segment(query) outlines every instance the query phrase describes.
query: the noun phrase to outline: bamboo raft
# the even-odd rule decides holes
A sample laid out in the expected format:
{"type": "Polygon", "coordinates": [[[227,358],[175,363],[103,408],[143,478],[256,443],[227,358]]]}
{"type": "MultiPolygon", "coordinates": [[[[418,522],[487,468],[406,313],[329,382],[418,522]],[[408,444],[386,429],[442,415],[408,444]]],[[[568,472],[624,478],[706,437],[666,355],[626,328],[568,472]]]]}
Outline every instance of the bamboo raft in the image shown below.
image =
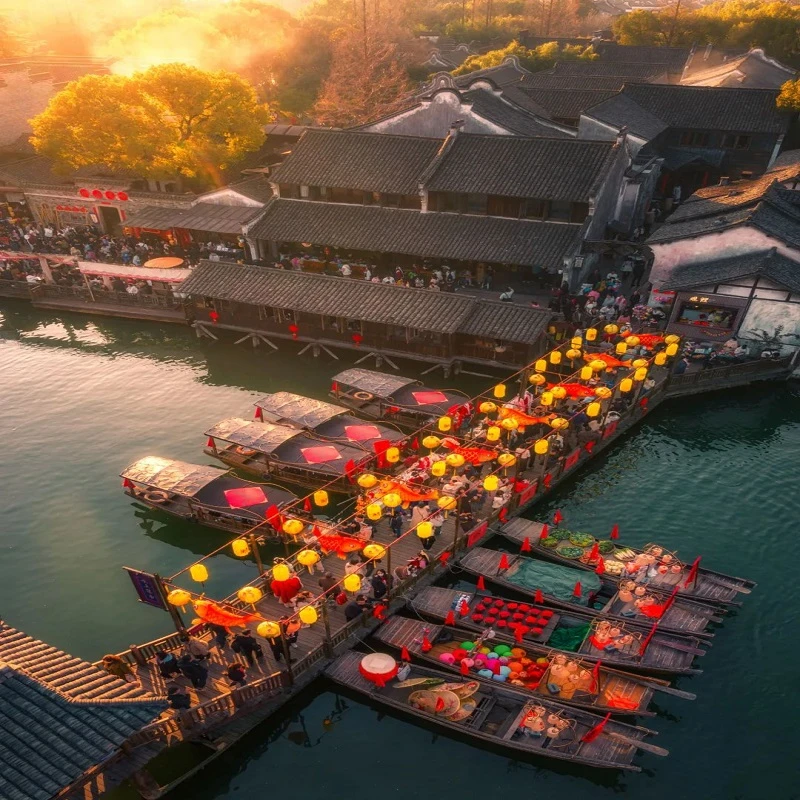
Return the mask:
{"type": "MultiPolygon", "coordinates": [[[[684,564],[681,572],[655,576],[650,580],[648,585],[665,592],[671,592],[676,585],[679,594],[701,602],[722,605],[742,605],[737,599],[740,595],[748,595],[757,584],[750,580],[721,573],[699,566],[696,578],[688,587],[684,585],[689,577],[689,568],[684,564]]],[[[593,570],[594,566],[578,559],[569,559],[562,556],[553,548],[545,547],[540,544],[540,539],[543,523],[517,517],[503,525],[497,532],[506,539],[520,545],[527,539],[535,555],[554,562],[585,570],[593,570]]],[[[618,583],[621,577],[607,572],[602,575],[604,581],[618,583]]],[[[625,547],[637,554],[644,553],[647,548],[625,547]]],[[[587,553],[591,549],[591,545],[584,549],[587,553]]]]}
{"type": "MultiPolygon", "coordinates": [[[[481,576],[503,587],[530,597],[536,592],[510,580],[528,560],[525,556],[505,554],[476,546],[459,560],[458,565],[471,574],[481,576]],[[508,569],[499,569],[499,562],[504,554],[509,564],[508,569]]],[[[714,634],[706,630],[710,624],[722,622],[714,607],[683,598],[675,599],[658,620],[659,629],[666,632],[709,640],[714,634]]],[[[640,613],[630,616],[622,612],[637,612],[632,604],[623,602],[615,590],[609,598],[601,591],[597,593],[597,600],[604,602],[603,608],[593,612],[585,603],[591,598],[578,602],[560,599],[548,593],[543,588],[544,604],[552,607],[566,609],[577,615],[599,616],[623,623],[628,627],[649,629],[655,620],[640,613]]],[[[574,582],[579,583],[585,572],[567,569],[565,576],[571,571],[574,575],[574,582]]],[[[662,602],[666,604],[668,597],[662,594],[662,602]]]]}
{"type": "Polygon", "coordinates": [[[362,677],[359,668],[363,654],[349,652],[334,661],[324,672],[332,681],[381,705],[465,737],[473,744],[485,744],[528,755],[578,763],[597,768],[642,771],[632,761],[638,749],[662,756],[668,755],[668,751],[642,740],[655,731],[609,719],[593,741],[585,742],[581,739],[603,722],[602,717],[577,708],[569,708],[544,698],[531,699],[529,695],[508,688],[479,683],[471,697],[471,712],[460,720],[446,716],[447,711],[426,711],[409,705],[410,696],[420,690],[419,685],[404,685],[415,679],[436,679],[452,685],[452,674],[414,665],[407,681],[390,683],[381,688],[362,677]],[[566,727],[557,738],[527,735],[526,722],[537,706],[544,708],[546,718],[564,720],[566,727]]]}

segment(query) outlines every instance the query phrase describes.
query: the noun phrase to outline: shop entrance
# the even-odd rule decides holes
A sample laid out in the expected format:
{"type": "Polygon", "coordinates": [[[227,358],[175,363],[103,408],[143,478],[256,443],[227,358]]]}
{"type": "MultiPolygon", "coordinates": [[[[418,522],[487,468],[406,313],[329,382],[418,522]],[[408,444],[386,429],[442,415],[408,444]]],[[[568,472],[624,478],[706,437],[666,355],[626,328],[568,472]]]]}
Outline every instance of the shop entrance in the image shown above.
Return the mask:
{"type": "Polygon", "coordinates": [[[119,210],[115,207],[111,206],[100,206],[99,208],[101,221],[103,230],[107,233],[116,236],[121,234],[121,218],[119,210]]]}

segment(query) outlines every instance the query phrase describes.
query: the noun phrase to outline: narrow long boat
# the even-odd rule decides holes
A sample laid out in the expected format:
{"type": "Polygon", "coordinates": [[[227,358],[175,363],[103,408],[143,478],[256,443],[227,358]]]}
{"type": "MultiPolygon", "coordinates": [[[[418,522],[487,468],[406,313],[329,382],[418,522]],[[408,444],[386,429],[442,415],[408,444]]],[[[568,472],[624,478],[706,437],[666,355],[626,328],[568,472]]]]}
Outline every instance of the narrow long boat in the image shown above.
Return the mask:
{"type": "Polygon", "coordinates": [[[507,679],[509,684],[534,698],[541,696],[569,705],[605,714],[654,716],[655,712],[647,709],[654,692],[661,690],[688,699],[695,699],[693,694],[671,689],[666,681],[631,674],[583,660],[571,653],[555,651],[545,646],[533,644],[522,647],[511,638],[495,634],[487,635],[489,628],[477,634],[459,626],[432,625],[422,621],[394,616],[381,625],[373,635],[384,644],[397,650],[405,648],[412,657],[429,663],[434,667],[461,675],[463,661],[453,660],[458,655],[467,661],[468,676],[486,682],[496,680],[481,669],[480,663],[475,663],[475,654],[484,644],[486,649],[503,645],[512,652],[508,660],[511,670],[507,679]],[[465,656],[459,653],[463,642],[471,646],[465,656]]]}
{"type": "Polygon", "coordinates": [[[220,467],[194,464],[148,455],[128,466],[121,474],[125,493],[142,504],[183,519],[234,533],[241,533],[264,521],[266,509],[274,505],[280,509],[299,499],[293,493],[274,484],[254,482],[241,478],[220,467]]]}
{"type": "Polygon", "coordinates": [[[415,430],[445,414],[455,407],[463,406],[469,403],[468,395],[456,390],[440,390],[426,387],[419,380],[357,368],[352,368],[339,373],[332,378],[331,394],[337,401],[353,409],[362,416],[372,419],[383,419],[415,430]]]}
{"type": "Polygon", "coordinates": [[[229,418],[218,423],[204,433],[209,440],[204,452],[232,466],[241,468],[265,477],[269,476],[311,488],[333,481],[332,490],[352,494],[358,487],[350,481],[348,476],[364,468],[374,457],[374,452],[357,445],[323,440],[307,432],[295,428],[239,418],[229,418]]]}
{"type": "Polygon", "coordinates": [[[545,698],[533,700],[527,695],[509,688],[477,682],[469,686],[467,681],[453,682],[451,674],[412,664],[410,675],[403,681],[391,681],[381,687],[363,677],[360,671],[362,654],[349,652],[334,661],[324,672],[333,682],[367,697],[374,702],[467,738],[471,743],[495,746],[507,750],[600,768],[641,771],[632,761],[638,748],[665,757],[669,752],[642,740],[655,731],[609,719],[603,725],[603,717],[580,709],[567,707],[545,698]],[[556,730],[553,739],[544,731],[534,730],[536,718],[544,720],[556,730]],[[452,687],[436,695],[436,687],[452,687]],[[586,735],[597,730],[596,738],[586,735]]]}
{"type": "Polygon", "coordinates": [[[647,594],[659,601],[647,607],[637,607],[634,601],[626,602],[614,588],[607,589],[595,573],[557,565],[519,555],[505,554],[477,546],[465,554],[458,563],[465,571],[527,596],[534,597],[537,590],[541,591],[544,603],[555,608],[570,609],[573,613],[598,615],[617,621],[635,629],[648,629],[657,620],[660,630],[679,635],[689,635],[709,640],[714,634],[706,629],[710,624],[722,622],[718,608],[683,598],[670,597],[648,589],[647,594]],[[592,609],[598,602],[603,604],[601,608],[592,609]],[[509,567],[501,567],[504,557],[509,567]],[[580,590],[580,597],[575,594],[576,588],[580,590]]]}
{"type": "Polygon", "coordinates": [[[515,612],[523,614],[523,621],[529,617],[543,620],[541,624],[525,623],[520,636],[520,645],[526,648],[537,646],[578,656],[584,661],[597,662],[619,669],[669,678],[684,675],[698,674],[703,671],[692,667],[694,656],[706,654],[699,646],[699,640],[687,637],[670,635],[657,630],[644,646],[649,632],[626,632],[622,627],[619,634],[630,635],[631,640],[624,643],[618,637],[615,649],[601,647],[596,635],[603,618],[556,611],[546,616],[550,609],[534,604],[516,603],[516,608],[511,608],[515,601],[495,595],[488,595],[437,587],[426,587],[415,596],[411,604],[415,611],[429,619],[444,621],[452,610],[459,627],[473,632],[484,633],[487,627],[493,627],[499,640],[516,642],[516,630],[510,632],[508,626],[496,628],[496,621],[487,623],[487,615],[480,607],[501,601],[511,618],[515,612]],[[462,615],[462,602],[467,604],[467,615],[462,615]]]}
{"type": "MultiPolygon", "coordinates": [[[[593,537],[591,542],[580,547],[568,540],[553,547],[543,545],[539,539],[544,523],[518,518],[507,522],[498,532],[504,537],[517,544],[521,544],[527,540],[536,555],[551,561],[587,570],[593,570],[596,565],[587,563],[588,556],[596,542],[608,551],[601,557],[612,562],[624,559],[624,563],[639,554],[651,552],[670,555],[681,568],[679,572],[671,567],[664,573],[658,573],[648,579],[650,585],[662,591],[671,592],[677,585],[679,594],[702,602],[724,605],[741,605],[737,598],[750,593],[757,584],[749,580],[714,571],[698,565],[693,581],[690,574],[693,561],[688,564],[680,563],[667,548],[654,544],[639,548],[619,544],[610,540],[598,540],[593,537]],[[569,558],[561,554],[566,545],[576,552],[569,551],[574,556],[579,548],[584,554],[569,558]]],[[[623,573],[613,573],[608,568],[602,577],[606,581],[619,583],[623,573]]],[[[551,536],[547,544],[554,544],[555,539],[551,536]]]]}

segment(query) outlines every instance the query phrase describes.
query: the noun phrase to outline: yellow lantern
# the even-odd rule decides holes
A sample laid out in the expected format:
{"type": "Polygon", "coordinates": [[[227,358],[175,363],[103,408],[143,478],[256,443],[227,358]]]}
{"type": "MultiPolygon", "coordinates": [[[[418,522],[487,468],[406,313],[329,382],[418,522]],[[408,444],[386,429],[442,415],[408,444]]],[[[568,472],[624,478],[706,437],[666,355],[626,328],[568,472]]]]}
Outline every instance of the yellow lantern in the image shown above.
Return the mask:
{"type": "Polygon", "coordinates": [[[499,486],[499,478],[495,475],[489,475],[484,479],[483,484],[483,488],[487,491],[491,492],[497,490],[499,486]]]}
{"type": "Polygon", "coordinates": [[[506,386],[503,384],[497,384],[494,388],[493,393],[494,397],[498,399],[503,399],[506,395],[506,386]]]}
{"type": "Polygon", "coordinates": [[[422,441],[423,446],[430,450],[435,449],[440,446],[441,442],[440,438],[434,435],[430,435],[425,437],[422,441]]]}
{"type": "Polygon", "coordinates": [[[637,368],[648,367],[649,363],[647,359],[639,358],[634,360],[633,359],[631,366],[637,368]]]}
{"type": "Polygon", "coordinates": [[[167,600],[170,605],[182,607],[188,605],[191,601],[191,595],[188,591],[181,589],[172,589],[167,596],[167,600]]]}
{"type": "Polygon", "coordinates": [[[385,460],[389,463],[397,463],[400,459],[400,452],[399,448],[395,447],[389,447],[384,453],[385,460]]]}
{"type": "Polygon", "coordinates": [[[644,381],[647,377],[648,371],[646,368],[642,367],[635,371],[633,379],[638,382],[644,381]]]}
{"type": "Polygon", "coordinates": [[[427,521],[421,521],[416,527],[416,534],[418,538],[423,539],[428,539],[434,535],[433,525],[427,521]]]}
{"type": "Polygon", "coordinates": [[[233,554],[238,557],[245,557],[250,554],[250,546],[247,540],[239,538],[241,539],[235,539],[231,544],[233,554]]]}
{"type": "Polygon", "coordinates": [[[514,430],[519,426],[517,420],[513,417],[507,417],[506,419],[502,420],[501,425],[504,429],[509,431],[514,430]]]}
{"type": "Polygon", "coordinates": [[[209,575],[207,568],[202,564],[193,564],[190,568],[189,572],[192,579],[193,580],[200,583],[204,583],[208,579],[209,575]]]}
{"type": "Polygon", "coordinates": [[[611,397],[613,393],[611,389],[605,386],[601,386],[596,388],[594,392],[597,397],[601,399],[607,399],[611,397]]]}
{"type": "Polygon", "coordinates": [[[288,580],[291,576],[291,572],[289,568],[286,564],[278,564],[273,567],[272,572],[273,579],[276,581],[281,582],[288,580]]]}
{"type": "Polygon", "coordinates": [[[581,368],[580,373],[580,378],[583,380],[590,380],[593,376],[593,371],[591,367],[587,365],[581,368]]]}
{"type": "Polygon", "coordinates": [[[373,487],[377,484],[378,480],[376,476],[372,474],[368,473],[363,474],[358,476],[356,480],[359,486],[366,489],[369,489],[373,487]]]}
{"type": "Polygon", "coordinates": [[[627,345],[624,341],[616,344],[615,349],[615,353],[618,355],[624,355],[627,351],[627,345]]]}
{"type": "Polygon", "coordinates": [[[633,384],[632,380],[629,378],[625,378],[620,381],[619,388],[621,392],[626,393],[630,392],[632,390],[633,384]]]}
{"type": "Polygon", "coordinates": [[[566,350],[566,355],[568,359],[573,360],[579,359],[582,355],[582,351],[579,349],[573,349],[575,348],[566,350]]]}
{"type": "Polygon", "coordinates": [[[297,519],[287,519],[284,523],[282,527],[283,532],[287,534],[287,535],[296,536],[301,534],[305,527],[304,523],[297,519]]]}
{"type": "Polygon", "coordinates": [[[616,335],[619,331],[619,327],[614,324],[609,324],[604,327],[604,332],[610,336],[616,335]]]}
{"type": "Polygon", "coordinates": [[[596,359],[591,361],[589,365],[593,371],[598,372],[604,371],[607,367],[606,362],[601,359],[596,359]]]}
{"type": "Polygon", "coordinates": [[[506,469],[512,466],[516,463],[516,458],[514,454],[508,453],[502,453],[498,456],[497,460],[500,465],[506,469]]]}
{"type": "Polygon", "coordinates": [[[544,359],[540,359],[535,362],[534,367],[535,371],[539,373],[544,373],[547,369],[547,363],[544,359]]]}
{"type": "Polygon", "coordinates": [[[588,328],[585,332],[585,339],[588,341],[595,341],[597,337],[597,329],[593,328],[588,328]]]}
{"type": "Polygon", "coordinates": [[[532,385],[539,386],[543,385],[546,381],[546,379],[543,375],[535,373],[529,376],[528,380],[532,385]]]}
{"type": "Polygon", "coordinates": [[[534,452],[538,455],[544,455],[548,453],[549,449],[549,443],[547,439],[540,439],[535,442],[534,447],[534,452]]]}
{"type": "Polygon", "coordinates": [[[564,418],[556,417],[550,421],[551,427],[556,430],[566,430],[569,426],[569,421],[564,418]]]}
{"type": "Polygon", "coordinates": [[[627,344],[631,347],[635,347],[639,345],[640,341],[639,337],[633,335],[629,335],[626,340],[627,344]]]}
{"type": "Polygon", "coordinates": [[[554,397],[552,391],[546,391],[541,394],[540,401],[543,405],[548,406],[552,405],[554,401],[554,397]]]}
{"type": "Polygon", "coordinates": [[[667,346],[664,352],[667,357],[672,357],[676,355],[678,351],[678,343],[671,343],[667,345],[667,346]]]}
{"type": "Polygon", "coordinates": [[[361,578],[358,574],[354,573],[345,577],[343,581],[343,586],[346,591],[353,593],[359,592],[362,583],[361,578]]]}
{"type": "Polygon", "coordinates": [[[664,341],[666,345],[677,344],[680,342],[680,337],[674,334],[670,334],[665,337],[664,341]]]}
{"type": "Polygon", "coordinates": [[[561,363],[562,359],[562,355],[560,351],[555,350],[550,353],[549,358],[551,364],[556,365],[561,363]]]}
{"type": "Polygon", "coordinates": [[[237,591],[237,596],[241,602],[252,605],[258,602],[263,596],[263,592],[256,587],[250,586],[245,586],[237,591]]]}
{"type": "Polygon", "coordinates": [[[259,623],[256,629],[257,633],[264,638],[272,639],[280,636],[281,630],[279,623],[271,621],[266,621],[259,623]]]}
{"type": "Polygon", "coordinates": [[[445,460],[446,464],[456,469],[464,465],[465,461],[465,457],[458,453],[451,453],[446,456],[445,460]]]}
{"type": "Polygon", "coordinates": [[[666,355],[664,352],[660,352],[655,355],[654,360],[654,364],[657,366],[663,366],[666,362],[666,355]]]}
{"type": "MultiPolygon", "coordinates": [[[[435,462],[431,466],[431,474],[435,477],[441,477],[445,475],[446,471],[446,464],[444,460],[435,462]]],[[[489,429],[489,431],[494,430],[500,430],[498,429],[489,429]]]]}
{"type": "Polygon", "coordinates": [[[600,414],[601,410],[601,404],[598,402],[592,402],[587,405],[586,410],[587,416],[592,417],[596,417],[600,414]]]}
{"type": "Polygon", "coordinates": [[[497,404],[492,401],[483,401],[479,406],[479,410],[481,413],[488,414],[494,413],[497,409],[497,404]]]}
{"type": "Polygon", "coordinates": [[[384,558],[387,549],[378,543],[371,543],[364,547],[362,552],[365,557],[369,559],[374,559],[378,560],[384,558]]]}
{"type": "Polygon", "coordinates": [[[402,504],[402,499],[399,494],[394,492],[390,492],[383,496],[382,500],[385,506],[389,508],[396,508],[402,504]]]}
{"type": "Polygon", "coordinates": [[[449,511],[455,508],[457,501],[453,496],[449,495],[442,495],[436,500],[438,507],[445,511],[449,511]]]}
{"type": "Polygon", "coordinates": [[[301,622],[308,625],[311,625],[317,622],[318,616],[316,609],[311,605],[306,605],[301,608],[298,615],[301,622]]]}
{"type": "Polygon", "coordinates": [[[578,349],[582,347],[583,341],[581,337],[573,337],[570,342],[572,347],[578,349]]]}
{"type": "Polygon", "coordinates": [[[447,432],[451,430],[452,424],[452,419],[448,416],[441,416],[438,421],[438,429],[443,432],[447,432]]]}
{"type": "Polygon", "coordinates": [[[378,503],[371,503],[366,506],[366,514],[369,520],[373,521],[377,521],[381,519],[383,515],[383,510],[378,503]]]}
{"type": "Polygon", "coordinates": [[[329,497],[327,491],[323,490],[316,490],[313,495],[313,499],[316,506],[320,507],[324,507],[328,505],[329,501],[329,497]]]}
{"type": "Polygon", "coordinates": [[[313,550],[304,549],[297,553],[297,562],[308,568],[309,573],[313,573],[314,566],[320,559],[319,554],[313,550]]]}
{"type": "Polygon", "coordinates": [[[564,387],[560,386],[554,386],[551,391],[554,398],[560,400],[565,399],[567,395],[567,391],[564,387]]]}

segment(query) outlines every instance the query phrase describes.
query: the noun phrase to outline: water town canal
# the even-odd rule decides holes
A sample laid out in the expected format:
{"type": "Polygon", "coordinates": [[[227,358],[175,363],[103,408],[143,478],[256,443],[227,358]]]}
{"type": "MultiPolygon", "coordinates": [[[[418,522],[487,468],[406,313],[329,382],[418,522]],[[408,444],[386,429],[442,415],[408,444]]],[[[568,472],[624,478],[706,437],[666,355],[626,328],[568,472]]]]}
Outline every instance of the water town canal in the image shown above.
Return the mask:
{"type": "MultiPolygon", "coordinates": [[[[642,426],[564,487],[548,508],[561,507],[569,527],[602,533],[619,522],[624,540],[638,545],[655,539],[689,557],[700,551],[710,566],[756,580],[760,585],[722,627],[709,653],[700,662],[705,674],[678,683],[699,696],[694,703],[660,696],[658,717],[645,722],[660,731],[658,743],[672,751],[668,760],[640,754],[641,774],[612,775],[520,762],[443,737],[316,684],[279,716],[170,795],[177,800],[288,795],[310,800],[344,796],[456,798],[543,797],[577,800],[625,795],[650,800],[695,796],[707,800],[799,798],[797,764],[800,724],[797,714],[800,610],[796,543],[800,394],[797,384],[682,399],[659,408],[642,426]]],[[[219,544],[221,533],[157,518],[141,519],[121,491],[117,474],[123,467],[148,452],[202,463],[203,427],[231,414],[249,415],[252,401],[262,393],[283,388],[323,397],[337,363],[293,358],[284,343],[284,354],[268,356],[229,344],[201,344],[184,328],[37,312],[9,301],[0,306],[0,611],[10,624],[90,660],[169,631],[168,616],[136,603],[122,564],[170,574],[219,544]]],[[[253,567],[222,556],[212,561],[209,591],[219,596],[246,582],[253,567]]],[[[162,779],[197,756],[185,751],[161,766],[162,779]]]]}

